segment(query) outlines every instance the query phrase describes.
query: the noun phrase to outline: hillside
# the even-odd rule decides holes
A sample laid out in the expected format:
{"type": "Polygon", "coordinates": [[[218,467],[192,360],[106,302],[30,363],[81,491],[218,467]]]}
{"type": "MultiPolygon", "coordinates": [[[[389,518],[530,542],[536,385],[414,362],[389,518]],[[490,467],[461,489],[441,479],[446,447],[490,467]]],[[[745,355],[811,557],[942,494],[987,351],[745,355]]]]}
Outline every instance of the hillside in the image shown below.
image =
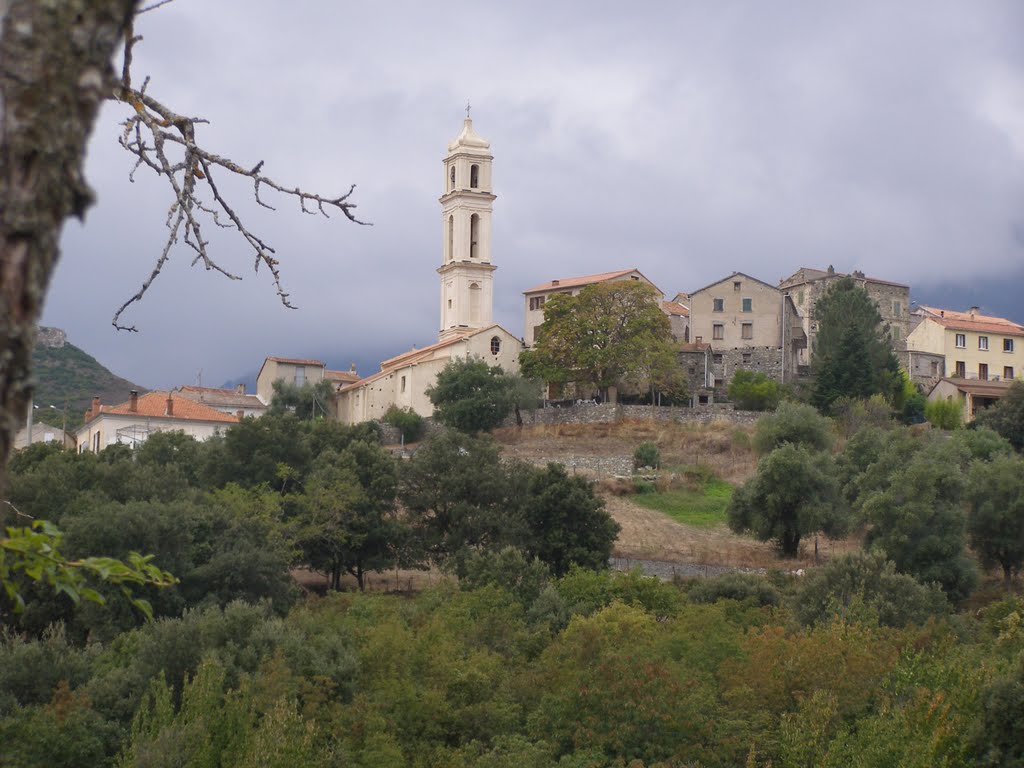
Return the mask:
{"type": "Polygon", "coordinates": [[[67,408],[67,422],[69,429],[82,423],[84,412],[89,406],[93,397],[98,395],[105,404],[119,403],[127,400],[129,391],[133,389],[143,393],[146,389],[114,374],[86,352],[70,343],[59,345],[49,345],[40,339],[33,354],[33,368],[36,382],[35,403],[38,407],[34,414],[37,419],[58,426],[63,423],[65,403],[67,408]]]}

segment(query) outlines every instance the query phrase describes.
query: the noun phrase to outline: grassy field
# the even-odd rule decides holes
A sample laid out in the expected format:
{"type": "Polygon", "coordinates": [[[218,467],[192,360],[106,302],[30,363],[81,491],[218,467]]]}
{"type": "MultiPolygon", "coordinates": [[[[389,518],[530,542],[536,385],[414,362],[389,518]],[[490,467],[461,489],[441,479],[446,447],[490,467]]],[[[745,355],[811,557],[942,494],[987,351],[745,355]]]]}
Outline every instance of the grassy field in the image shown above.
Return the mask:
{"type": "Polygon", "coordinates": [[[635,503],[648,509],[664,513],[679,523],[700,528],[713,528],[725,524],[727,507],[733,491],[733,485],[717,479],[710,479],[697,489],[671,489],[664,492],[654,492],[640,493],[631,498],[635,503]]]}

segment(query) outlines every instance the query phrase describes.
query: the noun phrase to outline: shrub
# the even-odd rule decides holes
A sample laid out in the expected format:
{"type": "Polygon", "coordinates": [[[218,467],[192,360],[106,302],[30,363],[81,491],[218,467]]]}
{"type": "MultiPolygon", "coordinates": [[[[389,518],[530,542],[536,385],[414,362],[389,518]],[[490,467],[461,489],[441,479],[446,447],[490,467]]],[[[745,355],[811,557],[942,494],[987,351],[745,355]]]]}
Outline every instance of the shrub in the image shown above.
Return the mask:
{"type": "Polygon", "coordinates": [[[948,430],[956,429],[961,426],[962,414],[962,405],[958,399],[951,399],[947,400],[937,400],[925,402],[924,415],[927,421],[935,427],[948,430]]]}
{"type": "Polygon", "coordinates": [[[744,602],[750,601],[761,607],[778,605],[780,601],[780,592],[762,576],[757,574],[735,572],[724,574],[718,577],[697,582],[689,590],[687,594],[691,601],[697,603],[713,603],[719,600],[728,599],[744,602]]]}
{"type": "Polygon", "coordinates": [[[425,419],[411,408],[402,408],[392,405],[385,414],[382,421],[398,429],[401,433],[404,443],[415,442],[421,438],[425,429],[425,419]]]}
{"type": "Polygon", "coordinates": [[[660,466],[660,452],[657,446],[651,442],[646,442],[639,445],[634,452],[634,469],[638,469],[642,467],[647,467],[656,468],[660,466]]]}
{"type": "Polygon", "coordinates": [[[786,443],[805,446],[813,450],[826,450],[832,446],[831,421],[821,415],[811,406],[799,403],[782,402],[774,413],[762,417],[757,424],[754,439],[754,446],[760,454],[765,455],[786,443]]]}
{"type": "Polygon", "coordinates": [[[756,373],[746,370],[738,370],[733,376],[728,388],[728,397],[739,409],[757,411],[767,411],[774,410],[778,405],[782,396],[782,390],[778,382],[769,378],[763,373],[756,373]]]}

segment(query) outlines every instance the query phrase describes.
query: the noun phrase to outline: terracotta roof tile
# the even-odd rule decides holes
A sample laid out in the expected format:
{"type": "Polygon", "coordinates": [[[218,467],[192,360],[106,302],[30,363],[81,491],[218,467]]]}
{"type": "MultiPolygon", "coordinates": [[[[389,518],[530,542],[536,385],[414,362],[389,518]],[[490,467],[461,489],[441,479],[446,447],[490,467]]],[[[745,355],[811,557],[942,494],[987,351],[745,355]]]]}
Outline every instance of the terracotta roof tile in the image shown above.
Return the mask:
{"type": "Polygon", "coordinates": [[[986,333],[1013,335],[1024,335],[1024,326],[1004,318],[942,309],[922,305],[918,308],[925,311],[925,317],[946,328],[986,333]]]}
{"type": "Polygon", "coordinates": [[[324,367],[325,363],[323,361],[311,359],[298,359],[279,357],[270,356],[265,359],[276,362],[297,365],[306,365],[324,367]]]}
{"type": "Polygon", "coordinates": [[[130,401],[111,406],[100,405],[100,414],[156,417],[187,421],[201,421],[231,423],[238,423],[236,415],[224,413],[211,407],[165,391],[153,391],[138,397],[136,411],[130,410],[130,401]],[[173,401],[173,416],[167,416],[167,400],[169,395],[173,401]]]}
{"type": "Polygon", "coordinates": [[[358,381],[361,377],[355,371],[342,371],[324,370],[324,377],[327,379],[338,382],[347,383],[358,381]]]}
{"type": "Polygon", "coordinates": [[[178,396],[192,401],[206,404],[215,407],[228,407],[244,409],[252,409],[265,410],[266,406],[255,394],[241,393],[234,389],[215,388],[185,385],[178,388],[175,392],[178,396]]]}
{"type": "Polygon", "coordinates": [[[686,306],[674,301],[663,301],[662,306],[663,310],[668,314],[679,315],[685,317],[689,317],[689,310],[686,306]]]}

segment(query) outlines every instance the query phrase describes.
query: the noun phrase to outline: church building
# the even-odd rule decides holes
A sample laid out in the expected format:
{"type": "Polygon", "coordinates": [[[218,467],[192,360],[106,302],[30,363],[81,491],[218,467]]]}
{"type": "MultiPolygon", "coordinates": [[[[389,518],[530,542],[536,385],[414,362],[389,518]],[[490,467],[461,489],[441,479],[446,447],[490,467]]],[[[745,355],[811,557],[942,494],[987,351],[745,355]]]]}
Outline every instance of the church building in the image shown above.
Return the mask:
{"type": "Polygon", "coordinates": [[[467,113],[461,133],[449,144],[443,163],[444,173],[443,192],[441,196],[443,241],[441,266],[436,270],[440,277],[440,321],[437,343],[418,349],[413,349],[382,362],[380,371],[356,382],[340,386],[336,397],[337,417],[343,423],[357,423],[381,418],[391,406],[411,408],[424,417],[432,415],[434,407],[425,393],[440,372],[451,360],[459,358],[479,358],[510,372],[518,372],[518,357],[523,348],[521,340],[492,321],[493,278],[496,267],[492,260],[491,238],[493,202],[490,144],[474,131],[472,121],[467,113]]]}

